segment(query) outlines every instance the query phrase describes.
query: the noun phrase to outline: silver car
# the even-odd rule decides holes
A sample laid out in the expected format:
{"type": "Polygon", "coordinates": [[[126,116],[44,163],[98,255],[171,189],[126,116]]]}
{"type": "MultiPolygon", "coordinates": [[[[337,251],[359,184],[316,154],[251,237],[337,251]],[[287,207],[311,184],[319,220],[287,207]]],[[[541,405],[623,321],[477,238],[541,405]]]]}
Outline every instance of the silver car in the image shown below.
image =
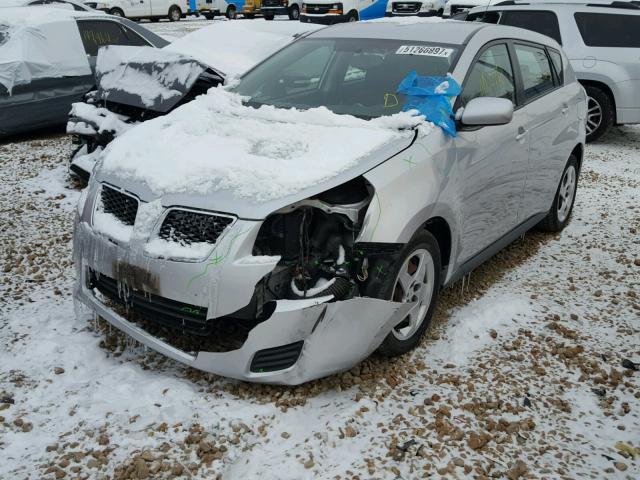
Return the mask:
{"type": "Polygon", "coordinates": [[[603,0],[542,0],[535,2],[524,2],[516,1],[509,4],[475,8],[468,13],[467,20],[494,23],[529,29],[550,36],[559,42],[566,53],[577,78],[585,88],[588,96],[587,141],[594,141],[606,133],[612,125],[640,124],[640,2],[626,2],[603,0]]]}
{"type": "MultiPolygon", "coordinates": [[[[76,300],[141,343],[192,367],[246,381],[297,384],[348,369],[375,351],[392,357],[416,347],[431,320],[441,287],[449,286],[534,226],[557,233],[570,221],[585,144],[586,95],[558,44],[548,37],[520,29],[479,23],[447,21],[408,24],[386,21],[346,24],[319,30],[293,42],[245,74],[235,89],[252,108],[207,128],[194,122],[187,127],[205,136],[236,121],[259,125],[266,115],[284,115],[284,108],[299,107],[292,115],[320,106],[341,114],[374,120],[401,110],[407,97],[391,94],[411,71],[426,78],[447,76],[462,86],[462,93],[452,100],[457,126],[453,135],[423,123],[401,131],[336,174],[291,193],[265,199],[241,197],[230,186],[204,192],[199,186],[159,195],[155,186],[128,173],[104,168],[120,145],[140,145],[157,140],[143,136],[151,128],[172,128],[184,119],[179,112],[198,111],[197,103],[222,94],[218,88],[166,116],[143,123],[111,142],[79,204],[74,237],[74,254],[77,270],[76,300]],[[150,251],[152,241],[179,246],[165,254],[150,251]],[[105,224],[118,226],[115,234],[106,233],[105,224]]],[[[281,121],[269,124],[274,143],[296,129],[299,144],[336,153],[342,145],[319,144],[328,125],[301,129],[281,121]]],[[[234,163],[216,149],[207,151],[208,162],[234,163]]],[[[251,147],[269,151],[272,156],[286,155],[261,140],[251,147]]],[[[142,161],[156,161],[127,153],[134,169],[142,161]]],[[[251,142],[252,131],[237,131],[243,142],[251,142]]],[[[301,163],[300,172],[318,166],[301,163]]],[[[205,161],[185,157],[180,162],[205,161]]]]}

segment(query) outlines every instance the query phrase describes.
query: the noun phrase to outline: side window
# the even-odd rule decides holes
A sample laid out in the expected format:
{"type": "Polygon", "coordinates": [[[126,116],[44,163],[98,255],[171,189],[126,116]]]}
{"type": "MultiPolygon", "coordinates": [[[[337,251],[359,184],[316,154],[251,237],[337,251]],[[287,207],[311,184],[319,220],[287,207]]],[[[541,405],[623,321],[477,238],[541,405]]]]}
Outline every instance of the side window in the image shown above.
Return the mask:
{"type": "Polygon", "coordinates": [[[549,55],[551,59],[558,81],[558,85],[564,85],[564,75],[562,59],[561,54],[556,50],[548,48],[549,55]]]}
{"type": "Polygon", "coordinates": [[[508,99],[515,103],[515,88],[514,77],[508,50],[506,44],[498,44],[487,48],[475,62],[466,81],[461,97],[463,106],[475,97],[496,97],[508,99]]]}
{"type": "Polygon", "coordinates": [[[113,21],[92,20],[88,21],[78,21],[80,34],[86,53],[91,56],[96,56],[100,47],[108,45],[126,45],[135,46],[148,45],[144,40],[118,23],[113,21]]]}
{"type": "Polygon", "coordinates": [[[488,12],[483,11],[467,15],[466,21],[487,23],[496,24],[499,22],[500,16],[500,12],[496,11],[490,11],[488,12]]]}
{"type": "Polygon", "coordinates": [[[284,88],[286,94],[312,89],[316,89],[319,87],[322,75],[332,53],[330,47],[321,47],[310,52],[289,65],[286,69],[282,71],[282,76],[279,82],[284,88]]]}
{"type": "Polygon", "coordinates": [[[516,10],[512,11],[505,11],[500,22],[501,24],[525,29],[533,31],[550,37],[562,44],[558,19],[555,13],[551,11],[537,11],[516,10]]]}
{"type": "Polygon", "coordinates": [[[574,14],[575,20],[585,45],[595,47],[640,48],[640,15],[636,15],[612,14],[607,14],[579,12],[574,14]]]}
{"type": "Polygon", "coordinates": [[[552,72],[550,64],[544,48],[518,44],[515,44],[515,51],[521,73],[523,85],[525,102],[554,89],[554,85],[552,72]]]}

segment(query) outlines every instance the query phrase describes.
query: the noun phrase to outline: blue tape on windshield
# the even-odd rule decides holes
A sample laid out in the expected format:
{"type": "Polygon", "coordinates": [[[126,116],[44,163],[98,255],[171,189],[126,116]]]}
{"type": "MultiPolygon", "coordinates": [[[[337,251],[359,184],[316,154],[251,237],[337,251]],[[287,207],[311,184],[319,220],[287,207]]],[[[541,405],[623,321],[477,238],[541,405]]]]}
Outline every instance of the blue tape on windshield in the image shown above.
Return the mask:
{"type": "Polygon", "coordinates": [[[403,107],[403,111],[415,109],[429,121],[440,127],[445,133],[453,137],[457,136],[456,131],[453,111],[450,98],[459,95],[461,91],[460,85],[451,77],[433,76],[418,76],[416,71],[412,71],[399,84],[397,93],[406,95],[407,99],[403,107]]]}

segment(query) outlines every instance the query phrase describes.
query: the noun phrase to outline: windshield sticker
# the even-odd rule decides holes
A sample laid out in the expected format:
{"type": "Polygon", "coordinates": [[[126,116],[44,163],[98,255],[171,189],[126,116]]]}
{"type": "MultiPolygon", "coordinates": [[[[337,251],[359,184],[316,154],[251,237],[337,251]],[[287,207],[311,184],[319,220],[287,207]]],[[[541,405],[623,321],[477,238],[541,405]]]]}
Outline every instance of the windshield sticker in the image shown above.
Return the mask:
{"type": "Polygon", "coordinates": [[[453,49],[433,46],[407,45],[401,45],[396,52],[396,54],[407,55],[418,55],[449,58],[453,52],[453,49]]]}

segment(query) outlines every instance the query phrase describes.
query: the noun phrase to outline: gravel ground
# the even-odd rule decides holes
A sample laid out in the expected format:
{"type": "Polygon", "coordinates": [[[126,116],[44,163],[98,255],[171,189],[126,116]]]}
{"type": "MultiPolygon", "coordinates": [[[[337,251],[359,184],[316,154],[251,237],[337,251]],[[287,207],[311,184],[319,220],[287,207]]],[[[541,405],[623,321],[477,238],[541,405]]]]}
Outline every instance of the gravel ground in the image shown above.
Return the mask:
{"type": "MultiPolygon", "coordinates": [[[[80,189],[67,178],[66,163],[71,148],[65,135],[42,135],[0,145],[0,269],[0,450],[0,478],[144,479],[149,478],[358,478],[640,478],[640,372],[623,367],[624,359],[640,362],[640,127],[615,128],[603,142],[588,146],[571,225],[559,236],[531,232],[473,273],[467,286],[460,283],[444,291],[434,322],[422,344],[411,354],[391,361],[373,357],[348,372],[293,388],[254,385],[236,382],[192,370],[142,348],[101,323],[76,320],[71,294],[75,274],[71,264],[72,220],[80,189]]],[[[163,22],[151,26],[175,35],[200,19],[175,25],[163,22]]]]}

